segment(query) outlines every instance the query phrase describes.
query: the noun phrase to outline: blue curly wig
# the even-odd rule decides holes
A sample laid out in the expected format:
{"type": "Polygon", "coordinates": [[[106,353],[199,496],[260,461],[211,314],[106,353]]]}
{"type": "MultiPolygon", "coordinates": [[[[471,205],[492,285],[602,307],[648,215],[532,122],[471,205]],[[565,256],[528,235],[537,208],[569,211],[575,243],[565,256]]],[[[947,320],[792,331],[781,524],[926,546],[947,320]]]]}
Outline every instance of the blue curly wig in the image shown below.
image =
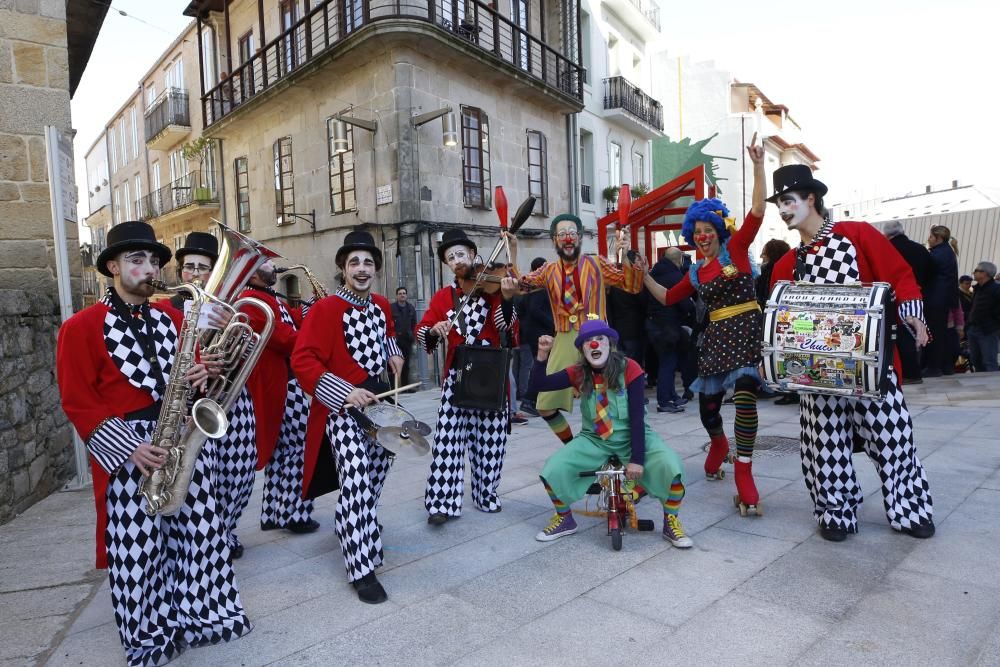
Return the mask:
{"type": "Polygon", "coordinates": [[[730,212],[726,206],[721,200],[714,198],[709,198],[694,202],[688,208],[681,229],[681,235],[689,245],[694,245],[694,231],[696,222],[706,222],[712,224],[716,230],[719,238],[720,244],[725,242],[730,236],[724,218],[729,217],[730,212]],[[718,215],[721,210],[722,216],[718,215]]]}

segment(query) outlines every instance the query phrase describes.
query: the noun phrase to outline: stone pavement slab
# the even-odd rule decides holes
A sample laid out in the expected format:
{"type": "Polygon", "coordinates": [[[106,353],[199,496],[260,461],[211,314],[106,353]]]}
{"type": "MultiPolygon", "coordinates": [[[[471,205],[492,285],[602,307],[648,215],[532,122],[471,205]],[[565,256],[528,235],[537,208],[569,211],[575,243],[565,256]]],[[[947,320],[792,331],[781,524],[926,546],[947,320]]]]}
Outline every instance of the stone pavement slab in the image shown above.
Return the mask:
{"type": "MultiPolygon", "coordinates": [[[[1000,407],[988,405],[1000,395],[1000,374],[925,381],[909,393],[919,454],[926,467],[935,503],[937,537],[921,542],[888,528],[877,473],[863,455],[854,460],[866,499],[859,513],[861,532],[839,545],[819,539],[796,451],[760,451],[753,461],[765,515],[741,519],[733,506],[732,465],[723,481],[706,481],[702,470],[706,437],[694,403],[682,414],[649,413],[649,423],[682,456],[689,486],[680,516],[696,547],[686,551],[673,548],[660,537],[662,514],[654,498],[639,503],[638,515],[655,520],[655,533],[626,533],[622,552],[613,552],[602,519],[578,514],[579,533],[548,544],[533,540],[553,511],[537,477],[543,461],[561,447],[539,418],[513,428],[501,490],[504,511],[490,515],[474,510],[467,496],[463,517],[440,528],[427,526],[422,494],[429,461],[398,459],[389,475],[380,511],[387,558],[381,576],[391,600],[376,607],[360,604],[346,580],[340,549],[332,530],[337,495],[319,498],[315,515],[324,526],[312,536],[258,530],[259,484],[237,531],[247,550],[234,569],[254,632],[237,642],[187,651],[177,665],[393,664],[538,665],[684,662],[691,665],[874,664],[1000,664],[1000,548],[1000,407]]],[[[0,528],[0,665],[124,665],[104,573],[93,569],[93,509],[91,489],[56,493],[0,528]]],[[[761,436],[798,439],[798,407],[760,402],[761,436]]],[[[403,405],[426,421],[435,421],[437,391],[408,395],[403,405]]],[[[731,433],[734,408],[725,405],[722,416],[731,433]]]]}

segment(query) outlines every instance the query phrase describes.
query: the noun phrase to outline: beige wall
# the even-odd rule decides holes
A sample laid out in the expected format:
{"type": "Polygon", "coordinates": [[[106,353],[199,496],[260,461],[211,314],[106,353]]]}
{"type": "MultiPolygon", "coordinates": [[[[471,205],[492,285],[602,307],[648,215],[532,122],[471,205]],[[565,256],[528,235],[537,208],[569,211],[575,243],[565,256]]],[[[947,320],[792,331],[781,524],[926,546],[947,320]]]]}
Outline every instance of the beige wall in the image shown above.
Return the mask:
{"type": "MultiPolygon", "coordinates": [[[[55,267],[43,129],[46,124],[64,131],[70,130],[70,109],[66,39],[65,8],[59,3],[25,3],[24,9],[11,9],[13,3],[0,3],[0,70],[0,287],[45,292],[56,298],[55,267]]],[[[78,252],[69,252],[75,293],[79,291],[80,262],[78,252]]],[[[75,250],[77,243],[76,225],[67,225],[70,248],[75,250]]]]}

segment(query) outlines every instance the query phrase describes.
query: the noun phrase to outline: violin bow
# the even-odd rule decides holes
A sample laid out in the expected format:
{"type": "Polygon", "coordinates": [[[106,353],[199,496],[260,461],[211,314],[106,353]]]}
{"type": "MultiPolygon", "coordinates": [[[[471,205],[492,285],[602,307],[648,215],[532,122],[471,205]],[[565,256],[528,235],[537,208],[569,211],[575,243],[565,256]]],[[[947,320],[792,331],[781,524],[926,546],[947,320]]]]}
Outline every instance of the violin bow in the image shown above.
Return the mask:
{"type": "Polygon", "coordinates": [[[623,259],[623,243],[625,231],[624,231],[628,224],[628,220],[631,207],[631,196],[629,184],[622,184],[620,190],[618,198],[618,214],[619,218],[616,233],[617,248],[616,249],[616,257],[619,267],[622,263],[623,259]]]}

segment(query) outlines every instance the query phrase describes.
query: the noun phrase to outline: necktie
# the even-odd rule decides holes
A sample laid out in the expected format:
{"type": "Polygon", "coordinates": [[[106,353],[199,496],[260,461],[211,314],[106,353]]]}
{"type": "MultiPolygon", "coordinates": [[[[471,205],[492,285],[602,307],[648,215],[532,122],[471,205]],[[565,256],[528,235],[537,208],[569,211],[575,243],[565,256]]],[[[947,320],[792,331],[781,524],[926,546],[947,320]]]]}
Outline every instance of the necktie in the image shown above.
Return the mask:
{"type": "Polygon", "coordinates": [[[613,431],[613,427],[609,411],[609,404],[605,385],[602,377],[596,375],[594,388],[596,404],[595,431],[599,437],[606,440],[610,437],[613,431]]]}
{"type": "Polygon", "coordinates": [[[580,303],[577,297],[575,281],[573,279],[574,270],[566,271],[564,267],[563,296],[563,301],[566,311],[573,316],[580,308],[580,303]]]}

